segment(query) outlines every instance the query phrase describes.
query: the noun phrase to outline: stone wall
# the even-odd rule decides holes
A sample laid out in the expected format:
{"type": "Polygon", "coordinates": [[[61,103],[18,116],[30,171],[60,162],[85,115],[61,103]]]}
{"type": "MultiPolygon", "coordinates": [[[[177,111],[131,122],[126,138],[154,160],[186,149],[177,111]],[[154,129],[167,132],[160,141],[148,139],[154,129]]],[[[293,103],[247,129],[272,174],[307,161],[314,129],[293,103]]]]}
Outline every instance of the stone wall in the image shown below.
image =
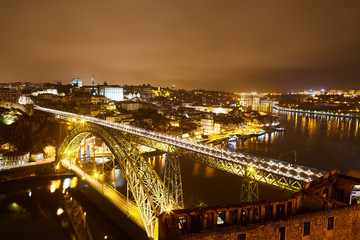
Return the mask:
{"type": "Polygon", "coordinates": [[[0,168],[0,182],[7,181],[15,179],[23,178],[38,175],[47,175],[53,173],[55,170],[55,166],[54,162],[47,162],[47,161],[42,164],[31,163],[23,165],[15,165],[8,167],[8,166],[0,168]]]}
{"type": "Polygon", "coordinates": [[[244,226],[239,226],[239,225],[208,230],[196,233],[180,235],[178,239],[187,240],[193,239],[200,240],[214,240],[221,239],[238,240],[242,239],[240,234],[245,234],[245,239],[258,240],[276,240],[280,239],[280,228],[285,227],[285,239],[299,239],[306,240],[319,239],[323,240],[330,239],[339,240],[344,239],[353,240],[360,239],[360,206],[356,205],[342,208],[292,216],[285,219],[275,221],[265,224],[251,224],[244,226]],[[310,235],[304,236],[304,222],[310,222],[310,235]],[[334,219],[333,230],[328,230],[328,220],[333,217],[334,219]]]}

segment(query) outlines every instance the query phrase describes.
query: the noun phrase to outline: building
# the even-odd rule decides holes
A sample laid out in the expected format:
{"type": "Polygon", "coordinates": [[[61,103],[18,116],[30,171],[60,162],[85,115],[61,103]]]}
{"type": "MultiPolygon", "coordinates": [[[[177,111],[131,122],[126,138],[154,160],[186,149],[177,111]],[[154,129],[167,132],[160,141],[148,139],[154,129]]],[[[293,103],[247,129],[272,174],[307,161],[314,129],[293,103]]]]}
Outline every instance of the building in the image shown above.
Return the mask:
{"type": "Polygon", "coordinates": [[[32,154],[31,155],[31,161],[37,162],[36,161],[44,160],[44,156],[43,153],[34,153],[32,154]]]}
{"type": "Polygon", "coordinates": [[[3,153],[1,163],[0,161],[0,165],[4,166],[9,165],[18,165],[25,164],[29,162],[30,154],[29,152],[24,152],[17,151],[13,152],[7,152],[3,153]]]}
{"type": "Polygon", "coordinates": [[[146,109],[148,108],[148,104],[141,102],[137,102],[125,101],[127,102],[122,102],[121,105],[122,108],[128,111],[138,111],[140,109],[146,109]]]}
{"type": "Polygon", "coordinates": [[[106,120],[108,121],[117,122],[122,124],[126,124],[129,125],[132,121],[133,123],[134,119],[132,115],[133,114],[119,114],[115,116],[106,116],[106,120]]]}
{"type": "Polygon", "coordinates": [[[69,102],[72,102],[73,104],[80,105],[84,105],[95,104],[95,105],[108,102],[108,100],[106,97],[102,96],[85,94],[73,94],[69,95],[69,102]]]}
{"type": "Polygon", "coordinates": [[[33,104],[33,102],[30,97],[30,96],[23,94],[25,95],[21,95],[19,98],[19,102],[18,103],[23,105],[32,104],[33,104]]]}
{"type": "Polygon", "coordinates": [[[1,88],[0,91],[0,101],[7,102],[18,103],[21,92],[18,89],[14,88],[1,88]]]}
{"type": "Polygon", "coordinates": [[[214,132],[214,120],[212,119],[201,119],[201,127],[204,135],[205,134],[209,134],[214,132]]]}
{"type": "Polygon", "coordinates": [[[290,197],[280,201],[266,202],[240,203],[226,206],[204,207],[174,210],[163,213],[159,216],[159,239],[205,240],[214,239],[244,240],[248,239],[255,240],[287,240],[334,239],[339,240],[346,239],[360,239],[360,195],[360,172],[350,171],[345,174],[335,170],[307,184],[304,190],[295,194],[290,197]]]}
{"type": "Polygon", "coordinates": [[[329,90],[328,94],[331,95],[339,95],[343,94],[343,91],[338,89],[333,89],[329,90]]]}
{"type": "Polygon", "coordinates": [[[117,85],[100,85],[102,86],[98,86],[99,95],[104,96],[112,100],[117,101],[122,101],[124,100],[123,93],[123,88],[117,85]]]}
{"type": "Polygon", "coordinates": [[[82,80],[79,78],[73,78],[71,81],[71,86],[80,88],[81,86],[82,88],[82,80]]]}

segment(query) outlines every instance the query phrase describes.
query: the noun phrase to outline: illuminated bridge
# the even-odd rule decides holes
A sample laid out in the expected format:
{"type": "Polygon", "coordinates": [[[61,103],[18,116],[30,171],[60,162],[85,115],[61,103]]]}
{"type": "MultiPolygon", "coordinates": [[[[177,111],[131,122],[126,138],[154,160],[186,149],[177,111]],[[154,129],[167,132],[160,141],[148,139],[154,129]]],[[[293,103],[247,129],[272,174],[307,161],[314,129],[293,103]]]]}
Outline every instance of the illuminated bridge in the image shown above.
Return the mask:
{"type": "Polygon", "coordinates": [[[247,201],[256,200],[258,196],[257,184],[261,183],[291,192],[296,192],[302,189],[306,183],[323,175],[325,172],[303,166],[290,164],[286,162],[223,149],[219,149],[199,143],[132,126],[125,125],[87,116],[35,106],[34,109],[52,114],[63,121],[72,122],[75,126],[66,135],[57,151],[57,162],[70,169],[86,180],[94,187],[101,192],[117,206],[129,215],[129,217],[146,231],[149,238],[157,239],[158,235],[157,230],[158,226],[157,217],[163,212],[178,208],[183,208],[183,202],[180,165],[180,160],[187,159],[224,171],[241,176],[244,180],[241,192],[242,200],[247,201]],[[92,164],[84,162],[78,152],[86,153],[87,144],[83,142],[90,136],[96,136],[103,141],[102,149],[105,155],[112,153],[104,159],[101,164],[92,164]],[[166,152],[164,180],[162,180],[148,162],[144,160],[138,147],[141,145],[166,152]],[[116,191],[116,186],[112,179],[116,168],[120,168],[123,175],[126,179],[129,193],[125,197],[116,191]]]}

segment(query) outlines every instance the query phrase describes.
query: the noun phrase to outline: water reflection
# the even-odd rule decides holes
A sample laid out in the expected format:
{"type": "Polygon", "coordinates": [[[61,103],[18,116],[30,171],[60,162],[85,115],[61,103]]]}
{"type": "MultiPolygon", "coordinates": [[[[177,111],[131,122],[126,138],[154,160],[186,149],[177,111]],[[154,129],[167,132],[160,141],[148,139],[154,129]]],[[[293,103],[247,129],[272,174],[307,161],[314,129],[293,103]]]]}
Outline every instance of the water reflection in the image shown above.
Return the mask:
{"type": "Polygon", "coordinates": [[[200,164],[199,164],[195,162],[193,165],[192,176],[195,177],[200,174],[200,164]]]}
{"type": "Polygon", "coordinates": [[[204,174],[207,178],[211,178],[215,176],[215,169],[207,166],[205,166],[205,170],[204,174]]]}
{"type": "Polygon", "coordinates": [[[115,227],[96,207],[88,206],[86,212],[82,202],[78,200],[80,188],[86,188],[86,185],[80,181],[77,177],[68,177],[49,180],[45,177],[44,179],[36,179],[31,181],[23,180],[0,184],[0,203],[1,235],[1,239],[96,239],[103,239],[105,235],[112,239],[128,239],[128,237],[121,232],[123,231],[115,227]],[[14,228],[17,225],[19,229],[14,228]]]}
{"type": "Polygon", "coordinates": [[[280,111],[272,108],[271,104],[267,103],[254,103],[253,109],[271,113],[279,116],[280,125],[286,128],[283,134],[268,135],[258,138],[250,139],[243,143],[238,143],[235,148],[274,158],[278,158],[281,153],[289,151],[298,150],[299,154],[300,163],[312,167],[331,170],[333,168],[353,169],[354,168],[360,170],[360,166],[356,164],[360,155],[360,150],[359,119],[321,115],[280,111]]]}
{"type": "Polygon", "coordinates": [[[216,176],[216,171],[215,169],[198,163],[194,162],[192,168],[192,177],[199,177],[203,176],[207,178],[212,178],[216,176]]]}

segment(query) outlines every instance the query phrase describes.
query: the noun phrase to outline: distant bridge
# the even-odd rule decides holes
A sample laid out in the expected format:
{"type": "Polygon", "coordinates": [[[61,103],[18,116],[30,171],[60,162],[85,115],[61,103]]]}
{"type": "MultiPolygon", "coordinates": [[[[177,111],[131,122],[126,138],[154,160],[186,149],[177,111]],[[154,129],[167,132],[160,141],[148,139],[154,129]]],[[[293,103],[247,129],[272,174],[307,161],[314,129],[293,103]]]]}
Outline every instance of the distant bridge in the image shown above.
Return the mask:
{"type": "Polygon", "coordinates": [[[116,186],[109,180],[118,165],[127,181],[133,200],[131,202],[127,197],[125,202],[132,206],[130,213],[132,219],[145,229],[149,238],[157,239],[158,217],[163,212],[178,208],[183,208],[183,202],[180,166],[180,160],[187,159],[224,171],[238,175],[246,180],[242,190],[242,195],[245,201],[249,201],[257,197],[257,183],[261,183],[291,192],[296,192],[302,189],[306,183],[323,175],[324,172],[315,169],[263,157],[221,149],[217,149],[203,144],[131,126],[125,125],[87,116],[35,106],[34,109],[52,114],[56,117],[70,122],[76,118],[75,126],[64,138],[57,152],[57,162],[74,171],[80,176],[86,179],[116,205],[120,205],[123,198],[116,190],[116,186]],[[102,163],[102,167],[96,166],[90,167],[79,159],[79,153],[83,140],[94,134],[102,140],[112,153],[114,157],[109,161],[102,163]],[[143,145],[166,152],[165,175],[163,181],[147,162],[143,160],[137,146],[143,145]]]}

